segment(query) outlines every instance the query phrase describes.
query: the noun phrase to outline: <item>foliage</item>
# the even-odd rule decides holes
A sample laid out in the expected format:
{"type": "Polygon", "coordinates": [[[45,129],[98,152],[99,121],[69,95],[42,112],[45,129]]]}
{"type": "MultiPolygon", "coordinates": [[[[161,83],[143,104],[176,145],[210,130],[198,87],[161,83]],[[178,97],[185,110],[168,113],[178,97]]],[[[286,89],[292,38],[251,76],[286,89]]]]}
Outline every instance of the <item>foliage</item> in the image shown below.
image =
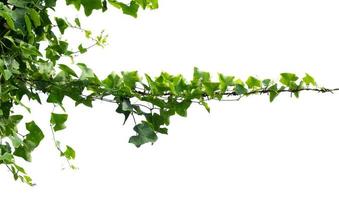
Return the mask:
{"type": "MultiPolygon", "coordinates": [[[[76,105],[82,104],[91,108],[93,101],[98,100],[111,102],[117,105],[116,112],[124,115],[124,124],[129,118],[133,118],[135,135],[128,141],[138,147],[146,143],[153,143],[157,141],[159,134],[167,134],[171,116],[177,115],[186,117],[188,108],[194,103],[200,104],[209,112],[208,100],[214,99],[219,101],[238,100],[243,97],[256,94],[268,94],[271,102],[281,93],[286,92],[293,93],[297,98],[300,91],[308,90],[320,92],[334,91],[317,87],[316,83],[312,77],[308,74],[301,78],[291,73],[281,73],[279,84],[270,79],[259,80],[251,75],[245,82],[233,76],[219,74],[217,81],[212,80],[211,75],[195,68],[192,80],[187,80],[181,75],[172,75],[165,72],[154,78],[146,74],[142,77],[137,71],[133,71],[109,74],[104,80],[100,80],[92,70],[83,63],[62,63],[60,58],[67,57],[73,59],[75,55],[85,53],[93,46],[104,46],[106,41],[106,35],[93,36],[90,30],[83,29],[78,18],[71,21],[64,19],[61,15],[52,19],[51,15],[56,5],[56,0],[0,0],[0,130],[0,166],[6,166],[11,172],[15,178],[32,185],[32,180],[21,166],[16,163],[16,159],[21,158],[27,161],[31,161],[31,154],[39,145],[44,137],[44,133],[34,121],[26,122],[27,133],[19,133],[17,126],[23,120],[24,116],[13,111],[16,106],[22,106],[30,112],[30,108],[22,103],[25,98],[42,104],[48,103],[61,108],[66,112],[63,104],[65,97],[74,101],[76,105]],[[72,49],[68,43],[62,37],[68,29],[76,29],[83,32],[89,40],[93,42],[91,46],[78,45],[77,49],[72,49]],[[42,99],[42,94],[47,97],[46,103],[42,99]]],[[[88,17],[95,9],[105,13],[109,5],[121,10],[125,14],[136,17],[139,9],[158,9],[158,0],[131,0],[128,4],[114,0],[66,0],[66,4],[74,6],[78,10],[82,9],[88,17]]],[[[75,151],[68,145],[63,146],[54,138],[54,132],[63,130],[68,117],[67,113],[56,113],[52,111],[50,120],[50,124],[56,148],[67,161],[75,159],[75,151]]]]}

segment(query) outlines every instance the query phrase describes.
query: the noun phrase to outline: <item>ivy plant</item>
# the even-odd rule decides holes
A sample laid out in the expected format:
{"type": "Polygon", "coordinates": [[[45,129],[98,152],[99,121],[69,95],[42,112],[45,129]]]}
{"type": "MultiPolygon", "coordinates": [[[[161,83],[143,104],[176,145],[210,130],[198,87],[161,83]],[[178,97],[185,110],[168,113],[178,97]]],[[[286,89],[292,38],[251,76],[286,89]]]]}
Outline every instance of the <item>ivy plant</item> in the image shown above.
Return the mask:
{"type": "MultiPolygon", "coordinates": [[[[45,133],[35,121],[26,121],[23,114],[14,112],[14,107],[22,107],[29,111],[29,106],[24,104],[23,98],[43,104],[52,104],[56,107],[62,108],[63,112],[52,112],[50,119],[50,132],[54,133],[64,129],[68,116],[63,104],[66,97],[74,101],[76,105],[82,104],[92,108],[92,101],[105,101],[116,104],[116,112],[124,116],[124,122],[130,119],[134,121],[133,134],[128,141],[137,147],[150,143],[156,143],[159,134],[168,134],[168,127],[171,117],[175,115],[186,117],[187,111],[192,104],[200,104],[209,112],[208,100],[229,101],[237,101],[244,97],[260,94],[267,94],[271,103],[280,93],[290,93],[297,97],[301,91],[311,91],[324,93],[339,90],[319,87],[313,77],[307,73],[301,77],[293,73],[281,73],[278,81],[271,79],[259,79],[251,75],[245,81],[231,75],[217,74],[218,80],[212,79],[211,74],[195,68],[191,79],[187,79],[181,75],[175,75],[163,72],[154,78],[147,74],[142,75],[135,71],[113,72],[102,80],[84,63],[73,61],[66,64],[62,58],[67,57],[73,60],[76,55],[85,53],[94,46],[104,46],[107,38],[106,34],[93,35],[90,30],[83,28],[78,18],[70,20],[60,16],[55,17],[56,0],[0,0],[0,166],[5,166],[13,175],[14,179],[33,185],[32,180],[23,168],[16,163],[17,159],[23,159],[29,163],[32,159],[31,154],[39,145],[44,138],[45,133]],[[87,46],[83,43],[78,44],[77,48],[71,47],[63,36],[70,29],[80,30],[92,44],[87,46]],[[26,131],[18,130],[18,123],[25,123],[26,131]]],[[[65,0],[66,4],[89,16],[94,12],[106,12],[112,8],[121,10],[125,14],[136,17],[139,9],[158,9],[158,0],[132,0],[128,3],[112,0],[65,0]]],[[[56,148],[65,159],[70,163],[76,156],[75,150],[67,145],[63,145],[53,137],[56,148]]]]}

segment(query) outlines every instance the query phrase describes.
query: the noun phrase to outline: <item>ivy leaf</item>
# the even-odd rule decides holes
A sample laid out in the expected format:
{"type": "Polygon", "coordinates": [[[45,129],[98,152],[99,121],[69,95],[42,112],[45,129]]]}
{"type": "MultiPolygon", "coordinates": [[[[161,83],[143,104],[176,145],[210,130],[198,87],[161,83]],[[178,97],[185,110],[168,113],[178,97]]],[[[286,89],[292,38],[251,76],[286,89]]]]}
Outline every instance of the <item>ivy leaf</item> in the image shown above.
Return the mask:
{"type": "Polygon", "coordinates": [[[83,6],[85,13],[86,17],[87,16],[91,15],[93,10],[97,9],[101,9],[102,8],[102,4],[101,0],[81,0],[81,5],[83,6]]]}
{"type": "Polygon", "coordinates": [[[274,84],[274,85],[269,88],[268,87],[269,93],[270,102],[274,102],[273,101],[278,95],[278,93],[277,84],[274,84]]]}
{"type": "Polygon", "coordinates": [[[284,85],[288,87],[290,87],[290,88],[295,86],[295,81],[299,80],[298,79],[298,78],[295,74],[291,73],[281,73],[281,75],[280,82],[284,85]]]}
{"type": "Polygon", "coordinates": [[[119,104],[117,110],[116,108],[116,112],[124,115],[125,117],[123,124],[125,124],[129,116],[133,111],[133,107],[132,106],[129,99],[123,99],[121,103],[119,104]]]}
{"type": "Polygon", "coordinates": [[[201,71],[196,67],[195,66],[194,70],[192,83],[197,84],[203,83],[210,82],[210,74],[209,72],[205,72],[201,71]]]}
{"type": "Polygon", "coordinates": [[[268,87],[273,81],[269,79],[264,79],[262,82],[262,84],[266,87],[268,87]]]}
{"type": "Polygon", "coordinates": [[[77,74],[73,71],[75,70],[73,70],[69,67],[68,66],[63,64],[59,64],[59,68],[67,74],[74,76],[74,77],[78,77],[77,74]]]}
{"type": "Polygon", "coordinates": [[[26,123],[26,128],[29,132],[29,134],[27,134],[23,142],[28,148],[31,152],[32,151],[39,145],[41,141],[44,137],[44,135],[40,128],[38,127],[34,121],[30,121],[32,122],[26,123]]]}
{"type": "Polygon", "coordinates": [[[235,87],[234,91],[239,95],[242,95],[247,93],[248,92],[246,88],[241,84],[236,84],[235,87]]]}
{"type": "Polygon", "coordinates": [[[189,100],[185,100],[179,103],[178,102],[173,105],[175,109],[175,112],[179,115],[183,117],[186,117],[187,115],[187,110],[190,106],[192,102],[189,100]]]}
{"type": "Polygon", "coordinates": [[[80,80],[87,80],[92,78],[96,78],[95,74],[93,73],[92,69],[88,68],[86,64],[82,63],[77,63],[78,67],[80,68],[82,72],[80,78],[80,80]]]}
{"type": "Polygon", "coordinates": [[[142,123],[138,124],[134,127],[134,131],[138,134],[135,136],[130,137],[129,142],[129,143],[133,143],[136,147],[140,147],[142,145],[146,143],[152,142],[152,143],[156,142],[157,138],[158,138],[154,130],[150,125],[148,122],[143,121],[142,123]]]}
{"type": "Polygon", "coordinates": [[[158,131],[162,129],[160,127],[165,124],[165,120],[164,116],[160,115],[156,113],[146,114],[145,116],[147,120],[147,122],[151,123],[155,131],[158,131]]]}
{"type": "Polygon", "coordinates": [[[73,148],[69,147],[71,146],[66,145],[66,149],[62,154],[62,156],[64,156],[69,160],[75,159],[76,155],[76,153],[73,148]]]}
{"type": "Polygon", "coordinates": [[[34,26],[37,27],[41,25],[40,16],[38,12],[34,9],[29,9],[28,12],[30,17],[33,22],[34,26]]]}
{"type": "Polygon", "coordinates": [[[29,151],[24,147],[26,146],[21,145],[23,146],[18,146],[20,147],[16,148],[13,154],[14,155],[20,157],[29,162],[31,162],[32,158],[31,157],[31,151],[29,151]]]}
{"type": "Polygon", "coordinates": [[[261,86],[261,81],[252,76],[251,76],[247,79],[246,83],[248,87],[248,88],[252,89],[256,88],[260,88],[261,86]]]}
{"type": "Polygon", "coordinates": [[[64,123],[67,121],[68,116],[67,114],[63,114],[51,113],[51,117],[50,122],[53,127],[54,132],[55,131],[59,131],[65,129],[66,127],[64,123]]]}
{"type": "Polygon", "coordinates": [[[44,0],[46,6],[52,8],[56,6],[56,1],[58,0],[44,0]]]}
{"type": "Polygon", "coordinates": [[[6,23],[10,29],[15,30],[15,25],[12,17],[9,12],[3,11],[1,9],[0,16],[3,17],[5,19],[6,23]]]}
{"type": "Polygon", "coordinates": [[[66,29],[68,28],[68,24],[67,23],[64,19],[56,17],[55,16],[55,20],[59,29],[59,31],[62,33],[60,34],[64,34],[65,30],[66,29]]]}
{"type": "Polygon", "coordinates": [[[24,159],[30,162],[31,160],[31,155],[30,153],[39,145],[41,141],[44,137],[44,135],[40,128],[38,127],[34,121],[30,121],[32,122],[26,123],[26,128],[29,132],[30,133],[26,135],[22,145],[16,148],[13,154],[24,159]]]}
{"type": "Polygon", "coordinates": [[[134,0],[131,0],[130,4],[128,5],[124,3],[114,0],[108,0],[109,3],[117,8],[122,9],[123,13],[134,17],[137,17],[137,13],[139,8],[139,4],[134,0]]]}
{"type": "Polygon", "coordinates": [[[123,80],[125,84],[125,85],[131,89],[135,88],[136,83],[139,81],[140,81],[140,77],[138,75],[137,71],[132,71],[130,72],[122,72],[123,80]]]}
{"type": "Polygon", "coordinates": [[[81,0],[66,0],[66,5],[70,5],[70,4],[74,5],[74,6],[78,11],[80,9],[81,5],[81,0]]]}
{"type": "Polygon", "coordinates": [[[200,100],[200,102],[204,107],[207,111],[209,114],[210,112],[210,108],[207,102],[203,100],[200,100]]]}
{"type": "Polygon", "coordinates": [[[6,69],[4,71],[3,77],[4,75],[5,80],[9,80],[12,76],[12,72],[10,70],[6,69]]]}
{"type": "Polygon", "coordinates": [[[75,18],[75,20],[74,21],[77,26],[81,28],[81,24],[79,18],[75,18]]]}
{"type": "Polygon", "coordinates": [[[87,49],[82,46],[82,45],[81,43],[78,47],[79,52],[82,54],[87,52],[87,49]]]}
{"type": "Polygon", "coordinates": [[[114,73],[112,73],[106,77],[102,82],[102,84],[103,84],[105,88],[110,89],[114,89],[120,86],[121,82],[121,80],[120,76],[114,73]]]}
{"type": "Polygon", "coordinates": [[[316,86],[316,83],[313,77],[307,73],[306,73],[305,77],[303,79],[304,82],[308,87],[311,83],[311,85],[316,86]]]}
{"type": "Polygon", "coordinates": [[[219,74],[219,81],[220,83],[219,88],[221,92],[222,93],[223,93],[227,90],[228,86],[233,86],[234,82],[234,78],[236,77],[232,76],[225,76],[221,74],[219,74]]]}

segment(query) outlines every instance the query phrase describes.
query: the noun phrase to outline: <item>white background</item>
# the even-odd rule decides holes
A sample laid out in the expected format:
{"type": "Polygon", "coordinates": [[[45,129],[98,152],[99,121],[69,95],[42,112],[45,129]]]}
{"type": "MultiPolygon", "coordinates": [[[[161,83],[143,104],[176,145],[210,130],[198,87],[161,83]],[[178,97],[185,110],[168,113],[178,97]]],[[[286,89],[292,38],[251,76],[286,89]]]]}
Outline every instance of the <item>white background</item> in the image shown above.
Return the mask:
{"type": "MultiPolygon", "coordinates": [[[[67,103],[69,118],[66,130],[56,134],[59,140],[76,148],[77,154],[76,164],[80,170],[70,170],[53,147],[48,125],[51,106],[42,106],[32,103],[33,113],[26,120],[35,119],[46,133],[46,138],[33,155],[33,162],[25,166],[37,185],[33,188],[14,181],[5,168],[0,168],[0,187],[1,199],[115,199],[123,200],[138,199],[158,200],[189,199],[271,199],[339,199],[339,134],[338,130],[339,94],[302,93],[300,99],[290,98],[288,94],[280,96],[274,103],[270,104],[267,96],[246,97],[239,102],[212,102],[210,115],[202,108],[194,106],[188,111],[188,118],[174,117],[169,128],[169,135],[160,137],[155,145],[145,145],[138,149],[127,143],[130,136],[134,134],[132,121],[122,126],[123,117],[115,113],[115,106],[108,103],[96,102],[93,109],[80,106],[74,108],[72,103],[67,103]]],[[[306,71],[314,76],[320,86],[338,87],[339,45],[339,3],[334,0],[286,0],[282,1],[272,0],[208,0],[160,0],[160,9],[153,11],[141,12],[137,19],[124,15],[112,8],[104,15],[98,12],[91,17],[83,20],[83,26],[100,32],[104,28],[109,35],[109,45],[104,49],[96,48],[80,59],[88,64],[102,78],[112,71],[135,70],[155,75],[162,71],[184,74],[189,79],[195,66],[215,74],[221,72],[245,78],[249,75],[255,75],[259,78],[279,78],[280,72],[295,72],[302,77],[306,71]]],[[[57,10],[59,15],[72,16],[83,16],[60,4],[57,10]]],[[[73,32],[69,33],[71,43],[77,40],[73,32]]]]}

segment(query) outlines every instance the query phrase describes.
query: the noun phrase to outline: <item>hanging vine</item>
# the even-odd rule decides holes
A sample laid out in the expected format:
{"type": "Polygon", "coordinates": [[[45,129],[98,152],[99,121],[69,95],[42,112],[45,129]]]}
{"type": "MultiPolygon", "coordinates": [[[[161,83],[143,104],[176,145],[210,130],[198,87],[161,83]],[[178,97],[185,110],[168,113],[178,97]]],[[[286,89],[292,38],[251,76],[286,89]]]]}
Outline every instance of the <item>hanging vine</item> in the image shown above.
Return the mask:
{"type": "MultiPolygon", "coordinates": [[[[91,31],[83,28],[78,17],[71,21],[65,19],[61,16],[52,18],[56,4],[56,0],[0,0],[0,166],[6,166],[15,178],[32,185],[32,180],[21,166],[15,161],[20,158],[30,162],[32,153],[44,138],[44,133],[34,121],[25,122],[27,132],[18,132],[18,124],[24,121],[24,116],[13,111],[14,107],[20,106],[30,111],[29,107],[22,102],[24,97],[42,104],[48,103],[61,108],[65,111],[61,113],[51,112],[50,125],[55,145],[61,156],[66,158],[68,162],[76,157],[75,151],[69,145],[62,145],[54,138],[54,133],[64,129],[68,117],[63,104],[65,97],[72,99],[77,105],[82,104],[92,108],[92,101],[104,101],[116,104],[116,112],[124,115],[124,123],[131,118],[135,122],[134,133],[128,141],[138,147],[146,143],[153,143],[157,141],[159,134],[167,134],[171,116],[177,115],[186,117],[188,108],[194,103],[201,105],[209,112],[208,100],[225,101],[238,101],[246,96],[267,94],[271,103],[280,93],[289,93],[299,98],[299,92],[306,91],[324,93],[337,91],[339,88],[330,89],[318,86],[312,76],[308,74],[300,77],[292,73],[282,73],[277,81],[270,79],[261,79],[251,76],[246,80],[242,80],[230,75],[218,74],[218,80],[212,80],[210,73],[201,71],[195,67],[192,79],[188,80],[181,75],[174,75],[164,72],[157,76],[141,75],[136,71],[126,71],[119,73],[112,72],[104,80],[100,80],[92,70],[84,63],[61,63],[61,57],[69,57],[72,61],[77,55],[86,53],[88,49],[97,46],[105,46],[107,37],[104,33],[94,36],[91,31]],[[81,43],[75,48],[71,48],[67,41],[62,37],[68,29],[77,30],[83,33],[91,44],[87,46],[81,43]],[[47,97],[46,102],[41,100],[42,94],[47,97]]],[[[158,9],[158,0],[131,0],[128,4],[113,0],[66,0],[66,4],[74,6],[78,10],[83,9],[87,17],[95,10],[105,12],[109,5],[121,10],[125,14],[137,17],[138,9],[158,9]]]]}

